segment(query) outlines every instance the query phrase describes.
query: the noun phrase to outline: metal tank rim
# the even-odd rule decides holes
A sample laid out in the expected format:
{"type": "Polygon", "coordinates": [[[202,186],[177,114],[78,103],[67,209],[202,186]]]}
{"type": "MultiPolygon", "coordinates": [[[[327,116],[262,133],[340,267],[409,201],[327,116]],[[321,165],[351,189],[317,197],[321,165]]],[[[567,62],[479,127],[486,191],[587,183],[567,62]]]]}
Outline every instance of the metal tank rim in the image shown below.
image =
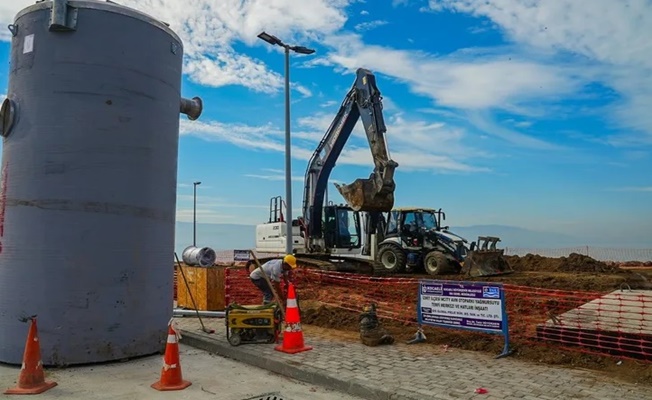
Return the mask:
{"type": "MultiPolygon", "coordinates": [[[[156,19],[145,13],[129,7],[111,1],[69,0],[67,2],[69,6],[78,8],[95,9],[93,10],[107,11],[137,19],[151,24],[163,30],[177,40],[183,50],[183,42],[176,32],[173,31],[170,27],[160,20],[156,19]]],[[[19,11],[14,18],[14,24],[23,16],[29,13],[43,9],[50,9],[52,5],[53,1],[41,1],[41,2],[28,6],[19,11]]]]}

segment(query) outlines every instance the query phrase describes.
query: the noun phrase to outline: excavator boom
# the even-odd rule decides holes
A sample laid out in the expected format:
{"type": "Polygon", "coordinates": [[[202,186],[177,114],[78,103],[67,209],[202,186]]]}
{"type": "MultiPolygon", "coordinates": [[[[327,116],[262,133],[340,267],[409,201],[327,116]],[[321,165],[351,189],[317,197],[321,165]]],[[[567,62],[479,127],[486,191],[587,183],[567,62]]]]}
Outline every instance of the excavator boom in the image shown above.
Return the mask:
{"type": "Polygon", "coordinates": [[[382,98],[377,86],[375,78],[368,70],[358,69],[357,78],[354,85],[355,95],[355,102],[358,107],[359,116],[362,120],[373,157],[375,168],[369,179],[358,179],[347,185],[336,184],[336,187],[349,206],[356,211],[370,211],[387,212],[393,208],[395,184],[393,179],[394,171],[398,164],[390,159],[389,153],[385,137],[386,128],[382,111],[382,98]]]}
{"type": "Polygon", "coordinates": [[[375,76],[368,70],[361,68],[356,71],[356,80],[344,100],[335,118],[314,153],[309,163],[305,181],[303,213],[310,237],[320,237],[322,230],[322,212],[325,192],[329,176],[356,123],[360,119],[363,124],[374,162],[374,170],[369,179],[357,179],[352,184],[336,185],[337,189],[350,207],[356,211],[388,212],[392,209],[394,202],[394,171],[398,164],[391,159],[385,137],[386,128],[382,112],[382,96],[376,85],[375,76]]]}

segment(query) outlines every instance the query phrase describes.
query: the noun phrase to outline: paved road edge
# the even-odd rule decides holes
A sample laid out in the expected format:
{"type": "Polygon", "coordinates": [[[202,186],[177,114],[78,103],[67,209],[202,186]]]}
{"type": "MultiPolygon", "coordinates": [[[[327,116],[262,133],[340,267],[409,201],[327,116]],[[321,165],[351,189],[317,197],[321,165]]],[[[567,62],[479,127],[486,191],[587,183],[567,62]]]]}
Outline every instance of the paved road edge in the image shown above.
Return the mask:
{"type": "Polygon", "coordinates": [[[181,343],[225,357],[257,367],[307,383],[317,385],[356,396],[371,400],[418,400],[422,398],[400,391],[386,391],[373,386],[372,383],[366,384],[359,381],[339,379],[314,368],[303,365],[294,365],[257,354],[251,354],[243,349],[216,341],[186,330],[182,330],[181,343]]]}

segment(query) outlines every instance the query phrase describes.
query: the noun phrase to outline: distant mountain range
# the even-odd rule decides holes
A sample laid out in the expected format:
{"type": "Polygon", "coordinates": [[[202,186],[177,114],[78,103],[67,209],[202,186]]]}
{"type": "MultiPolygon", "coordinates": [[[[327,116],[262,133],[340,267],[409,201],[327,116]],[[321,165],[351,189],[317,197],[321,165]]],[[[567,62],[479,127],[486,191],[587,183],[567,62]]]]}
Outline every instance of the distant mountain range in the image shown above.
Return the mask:
{"type": "MultiPolygon", "coordinates": [[[[580,238],[572,235],[532,230],[518,227],[501,225],[472,225],[474,226],[450,227],[450,231],[459,235],[470,241],[476,241],[478,236],[497,236],[501,238],[499,248],[563,248],[581,246],[621,247],[636,248],[649,248],[651,244],[642,239],[632,242],[630,238],[618,236],[614,237],[607,237],[601,233],[594,238],[580,238]]],[[[216,250],[243,249],[255,248],[255,225],[221,224],[197,223],[197,246],[210,246],[216,250]]],[[[192,223],[182,222],[177,222],[175,250],[180,256],[183,249],[192,243],[192,223]]]]}

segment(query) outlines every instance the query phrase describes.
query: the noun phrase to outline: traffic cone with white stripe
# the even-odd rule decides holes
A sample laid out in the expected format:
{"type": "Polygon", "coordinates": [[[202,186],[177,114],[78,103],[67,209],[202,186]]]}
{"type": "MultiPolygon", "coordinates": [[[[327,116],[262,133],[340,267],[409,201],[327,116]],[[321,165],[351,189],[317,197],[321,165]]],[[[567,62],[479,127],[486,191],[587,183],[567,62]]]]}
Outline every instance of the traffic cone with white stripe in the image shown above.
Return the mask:
{"type": "Polygon", "coordinates": [[[3,394],[39,394],[48,390],[57,385],[57,382],[46,382],[44,375],[43,365],[41,357],[39,340],[37,330],[36,317],[32,317],[25,347],[23,360],[17,386],[7,390],[3,394]]]}
{"type": "Polygon", "coordinates": [[[297,303],[295,290],[293,284],[289,282],[288,289],[288,293],[286,310],[285,315],[285,329],[283,335],[283,341],[281,345],[275,347],[275,350],[292,354],[304,351],[310,350],[314,347],[305,345],[302,331],[301,329],[300,316],[297,303]]]}
{"type": "Polygon", "coordinates": [[[156,390],[163,391],[182,390],[191,385],[191,382],[183,380],[179,356],[178,339],[180,338],[180,334],[173,328],[171,319],[169,325],[166,348],[164,358],[164,364],[162,368],[160,380],[150,386],[156,390]]]}

